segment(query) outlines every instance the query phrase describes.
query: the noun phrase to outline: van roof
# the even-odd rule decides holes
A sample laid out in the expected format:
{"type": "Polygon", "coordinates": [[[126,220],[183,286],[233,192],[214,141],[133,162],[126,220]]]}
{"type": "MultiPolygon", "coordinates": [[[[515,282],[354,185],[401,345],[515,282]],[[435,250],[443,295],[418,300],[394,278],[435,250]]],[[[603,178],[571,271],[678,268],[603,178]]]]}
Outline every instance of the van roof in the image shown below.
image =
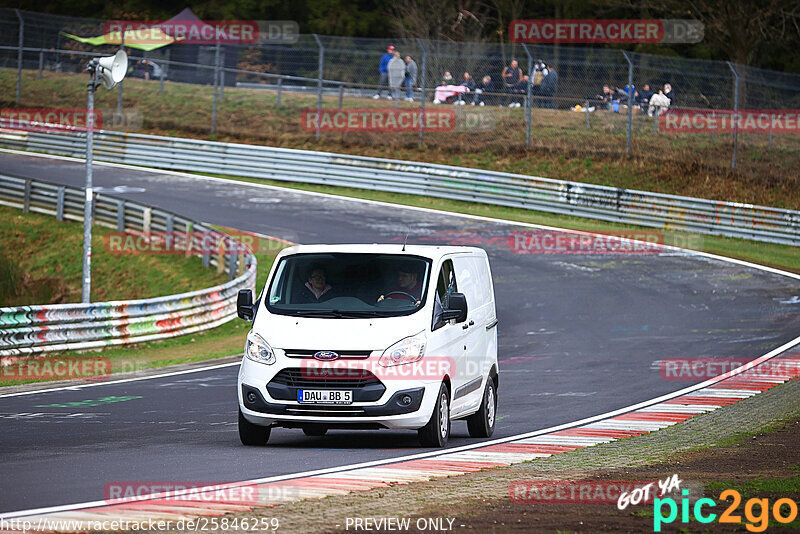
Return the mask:
{"type": "Polygon", "coordinates": [[[344,244],[332,245],[328,244],[310,245],[296,245],[285,249],[280,252],[280,256],[303,253],[363,253],[386,254],[399,254],[421,256],[435,260],[446,255],[460,253],[468,253],[486,256],[485,250],[475,247],[455,246],[417,245],[405,245],[405,251],[402,243],[384,244],[344,244]]]}

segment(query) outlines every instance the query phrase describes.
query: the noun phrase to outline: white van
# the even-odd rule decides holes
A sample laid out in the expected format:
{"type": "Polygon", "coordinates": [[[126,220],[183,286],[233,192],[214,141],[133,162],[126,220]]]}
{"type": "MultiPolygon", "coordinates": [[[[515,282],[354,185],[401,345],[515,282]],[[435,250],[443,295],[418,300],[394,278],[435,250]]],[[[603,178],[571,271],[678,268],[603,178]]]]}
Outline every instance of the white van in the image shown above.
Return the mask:
{"type": "Polygon", "coordinates": [[[240,439],[244,445],[266,445],[272,426],[300,428],[309,436],[322,436],[329,428],[390,429],[417,429],[422,445],[442,448],[449,438],[451,420],[466,419],[471,437],[489,437],[494,430],[498,388],[497,321],[491,274],[486,251],[472,247],[376,245],[316,245],[288,247],[277,256],[264,289],[255,305],[251,290],[239,291],[237,307],[240,318],[252,320],[238,377],[240,439]]]}

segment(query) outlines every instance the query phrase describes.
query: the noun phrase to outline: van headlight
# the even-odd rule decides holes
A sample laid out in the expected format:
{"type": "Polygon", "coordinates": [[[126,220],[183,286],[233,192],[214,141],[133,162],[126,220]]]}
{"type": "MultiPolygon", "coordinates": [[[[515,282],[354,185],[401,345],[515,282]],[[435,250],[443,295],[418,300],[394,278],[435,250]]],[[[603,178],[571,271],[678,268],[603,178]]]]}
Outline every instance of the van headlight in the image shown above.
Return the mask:
{"type": "Polygon", "coordinates": [[[271,346],[258,334],[251,331],[247,336],[245,347],[245,356],[249,359],[253,361],[269,365],[273,364],[276,361],[274,352],[271,346]]]}
{"type": "Polygon", "coordinates": [[[422,332],[421,333],[404,338],[391,346],[384,351],[379,360],[380,365],[387,367],[400,365],[415,362],[421,359],[424,354],[426,340],[422,332]]]}

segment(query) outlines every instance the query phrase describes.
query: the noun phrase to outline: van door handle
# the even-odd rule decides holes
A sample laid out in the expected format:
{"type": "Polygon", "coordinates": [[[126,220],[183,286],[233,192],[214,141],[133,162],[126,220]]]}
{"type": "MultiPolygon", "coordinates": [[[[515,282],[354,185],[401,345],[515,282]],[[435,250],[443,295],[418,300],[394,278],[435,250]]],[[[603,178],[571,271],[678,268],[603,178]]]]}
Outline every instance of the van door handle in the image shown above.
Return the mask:
{"type": "Polygon", "coordinates": [[[486,330],[490,330],[495,327],[496,327],[499,321],[496,319],[495,318],[492,322],[486,325],[486,330]]]}

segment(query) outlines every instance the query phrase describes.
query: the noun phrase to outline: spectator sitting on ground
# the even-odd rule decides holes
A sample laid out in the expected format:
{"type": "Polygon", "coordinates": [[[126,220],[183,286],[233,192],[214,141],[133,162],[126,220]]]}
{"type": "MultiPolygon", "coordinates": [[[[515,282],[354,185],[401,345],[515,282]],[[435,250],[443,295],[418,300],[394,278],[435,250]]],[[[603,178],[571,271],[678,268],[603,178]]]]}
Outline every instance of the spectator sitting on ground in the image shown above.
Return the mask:
{"type": "Polygon", "coordinates": [[[675,97],[671,84],[665,82],[663,90],[664,96],[666,96],[670,101],[670,105],[674,107],[675,105],[675,97]]]}
{"type": "Polygon", "coordinates": [[[649,84],[644,84],[642,88],[638,93],[638,97],[637,101],[638,101],[640,105],[645,106],[649,104],[650,99],[653,95],[653,91],[650,88],[649,84]]]}
{"type": "Polygon", "coordinates": [[[654,115],[659,116],[664,113],[669,109],[670,105],[670,99],[664,95],[663,91],[659,90],[658,94],[654,94],[650,99],[648,109],[648,116],[652,117],[654,115]]]}
{"type": "Polygon", "coordinates": [[[545,97],[544,106],[545,108],[554,109],[555,107],[553,98],[558,89],[558,75],[555,69],[550,65],[545,65],[547,72],[542,82],[541,89],[542,96],[545,97]]]}
{"type": "Polygon", "coordinates": [[[465,84],[456,85],[456,80],[452,77],[451,73],[447,71],[440,85],[435,88],[434,98],[433,103],[436,104],[452,102],[456,101],[459,94],[469,92],[469,88],[464,85],[465,84]]]}
{"type": "MultiPolygon", "coordinates": [[[[465,88],[467,93],[473,92],[476,88],[475,81],[468,72],[463,72],[463,80],[460,85],[460,86],[465,88]]],[[[466,103],[463,98],[459,98],[455,100],[454,104],[461,105],[466,103]]]]}
{"type": "Polygon", "coordinates": [[[530,80],[528,75],[523,75],[522,80],[517,84],[511,90],[513,94],[518,95],[514,100],[516,107],[519,107],[527,96],[528,87],[530,80]]]}
{"type": "Polygon", "coordinates": [[[493,81],[489,75],[485,75],[475,89],[475,94],[471,105],[476,105],[483,106],[487,103],[491,103],[492,95],[486,93],[493,93],[495,90],[493,81]]]}
{"type": "Polygon", "coordinates": [[[611,109],[611,104],[614,98],[614,92],[609,84],[604,85],[600,94],[595,95],[594,99],[598,100],[603,108],[611,109]]]}

